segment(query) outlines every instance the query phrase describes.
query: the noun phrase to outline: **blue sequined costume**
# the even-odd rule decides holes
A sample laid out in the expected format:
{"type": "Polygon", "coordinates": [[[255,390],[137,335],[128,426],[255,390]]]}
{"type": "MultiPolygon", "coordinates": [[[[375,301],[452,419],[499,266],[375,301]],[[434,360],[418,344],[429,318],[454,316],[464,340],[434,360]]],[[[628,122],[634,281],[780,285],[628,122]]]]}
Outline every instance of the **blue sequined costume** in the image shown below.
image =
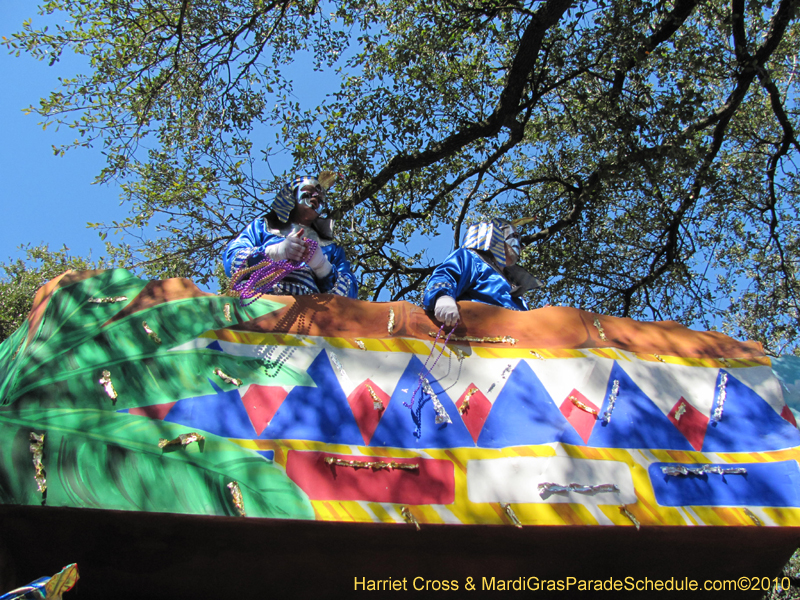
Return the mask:
{"type": "MultiPolygon", "coordinates": [[[[332,271],[323,279],[316,278],[312,269],[305,265],[302,269],[292,272],[276,285],[271,293],[279,295],[302,295],[320,293],[329,293],[357,299],[357,282],[343,249],[332,241],[319,238],[313,230],[306,227],[306,237],[313,237],[318,240],[320,248],[332,265],[332,271]]],[[[269,229],[265,218],[258,218],[226,246],[223,258],[225,271],[228,276],[245,266],[253,266],[264,260],[264,248],[280,243],[292,230],[291,223],[280,229],[269,229]]]]}
{"type": "Polygon", "coordinates": [[[423,304],[427,310],[433,310],[437,297],[447,295],[457,300],[470,300],[517,310],[529,310],[526,301],[521,297],[511,297],[512,287],[508,280],[491,266],[474,251],[466,248],[460,248],[449,255],[434,271],[429,280],[424,293],[423,304]]]}

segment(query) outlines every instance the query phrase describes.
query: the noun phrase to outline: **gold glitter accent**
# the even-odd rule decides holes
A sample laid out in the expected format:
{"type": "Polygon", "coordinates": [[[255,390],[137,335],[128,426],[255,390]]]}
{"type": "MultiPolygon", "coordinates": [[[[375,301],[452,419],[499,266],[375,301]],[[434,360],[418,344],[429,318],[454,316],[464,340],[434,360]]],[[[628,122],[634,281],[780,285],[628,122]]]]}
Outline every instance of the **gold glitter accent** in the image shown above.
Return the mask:
{"type": "Polygon", "coordinates": [[[143,328],[150,338],[152,340],[157,344],[161,344],[161,340],[157,334],[151,329],[144,320],[142,323],[143,328]]]}
{"type": "Polygon", "coordinates": [[[576,407],[585,412],[589,413],[593,415],[598,416],[598,411],[588,406],[582,402],[576,397],[570,394],[569,399],[576,407]]]}
{"type": "Polygon", "coordinates": [[[675,421],[679,421],[682,415],[685,414],[686,410],[686,404],[682,402],[679,406],[674,415],[674,417],[675,421]]]}
{"type": "Polygon", "coordinates": [[[537,352],[534,350],[530,350],[530,353],[536,358],[540,360],[545,360],[545,358],[537,352]]]}
{"type": "Polygon", "coordinates": [[[395,315],[393,309],[390,308],[388,321],[388,325],[387,330],[389,335],[392,335],[394,333],[395,319],[395,315]]]}
{"type": "Polygon", "coordinates": [[[637,518],[628,510],[626,504],[619,507],[620,512],[630,519],[636,528],[638,532],[640,529],[641,525],[637,518]]]}
{"type": "Polygon", "coordinates": [[[511,507],[509,503],[501,503],[500,505],[503,509],[506,514],[512,522],[513,525],[518,528],[522,528],[522,525],[518,518],[511,507]]]}
{"type": "Polygon", "coordinates": [[[746,508],[743,509],[746,515],[751,518],[752,521],[758,526],[763,526],[763,522],[760,520],[758,516],[753,513],[750,509],[746,508]]]}
{"type": "Polygon", "coordinates": [[[179,445],[180,446],[185,446],[191,443],[204,441],[205,437],[195,432],[185,434],[181,434],[176,438],[172,440],[169,440],[161,438],[158,444],[159,448],[163,448],[167,446],[179,445]]]}
{"type": "Polygon", "coordinates": [[[227,303],[224,306],[223,312],[224,314],[224,318],[228,321],[232,321],[231,312],[231,305],[227,303]]]}
{"type": "Polygon", "coordinates": [[[598,318],[594,318],[594,325],[598,330],[600,338],[604,341],[607,341],[607,339],[603,329],[598,318]]]}
{"type": "Polygon", "coordinates": [[[221,369],[218,368],[214,370],[214,373],[227,383],[232,384],[238,387],[242,385],[242,380],[235,378],[231,377],[224,373],[221,369]]]}
{"type": "Polygon", "coordinates": [[[356,468],[368,468],[374,471],[379,470],[384,470],[395,469],[412,471],[419,469],[419,464],[413,463],[401,463],[393,461],[388,462],[380,461],[369,461],[347,460],[329,456],[325,458],[325,463],[329,465],[336,466],[356,468]]]}
{"type": "Polygon", "coordinates": [[[463,361],[466,357],[467,355],[457,347],[455,347],[451,350],[456,354],[458,361],[463,361]]]}
{"type": "Polygon", "coordinates": [[[385,408],[381,400],[377,395],[374,390],[369,384],[365,384],[367,390],[371,397],[373,401],[373,408],[376,410],[381,411],[385,409],[385,408]]]}
{"type": "Polygon", "coordinates": [[[367,350],[366,346],[362,340],[356,339],[355,342],[358,347],[362,350],[367,350]]]}
{"type": "Polygon", "coordinates": [[[127,296],[120,296],[118,297],[91,298],[87,301],[90,303],[115,303],[129,300],[127,296]]]}
{"type": "Polygon", "coordinates": [[[35,469],[35,473],[34,477],[37,483],[38,491],[44,495],[47,487],[46,482],[46,475],[42,460],[43,458],[43,450],[45,434],[38,434],[31,431],[29,438],[31,442],[30,449],[33,456],[32,461],[35,469]]]}
{"type": "Polygon", "coordinates": [[[244,509],[244,505],[243,498],[238,482],[233,481],[226,485],[230,489],[234,506],[236,507],[237,511],[241,517],[246,517],[246,513],[244,509]]]}
{"type": "Polygon", "coordinates": [[[666,361],[659,355],[655,353],[651,354],[659,361],[663,363],[666,363],[666,361]]]}
{"type": "MultiPolygon", "coordinates": [[[[488,336],[484,337],[466,336],[451,336],[450,341],[482,342],[487,343],[508,343],[512,345],[516,344],[518,340],[509,336],[488,336]]],[[[434,337],[438,336],[440,332],[429,331],[429,336],[434,337]]]]}
{"type": "Polygon", "coordinates": [[[459,413],[463,415],[469,408],[469,402],[471,397],[474,393],[478,391],[478,388],[473,387],[468,390],[466,395],[462,404],[459,408],[459,413]]]}
{"type": "Polygon", "coordinates": [[[419,523],[408,507],[403,506],[400,511],[402,516],[407,523],[415,525],[418,532],[420,528],[419,523]]]}
{"type": "Polygon", "coordinates": [[[102,378],[98,381],[103,386],[106,393],[112,400],[114,406],[118,397],[118,393],[115,389],[111,380],[111,375],[109,370],[103,370],[102,373],[102,378]]]}

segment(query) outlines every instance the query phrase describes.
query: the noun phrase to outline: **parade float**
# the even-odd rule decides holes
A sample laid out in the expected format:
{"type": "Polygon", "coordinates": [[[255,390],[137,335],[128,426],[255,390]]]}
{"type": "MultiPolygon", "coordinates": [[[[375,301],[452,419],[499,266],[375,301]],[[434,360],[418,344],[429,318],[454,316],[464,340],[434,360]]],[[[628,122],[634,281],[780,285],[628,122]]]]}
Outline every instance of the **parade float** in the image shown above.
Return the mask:
{"type": "Polygon", "coordinates": [[[227,597],[244,594],[330,598],[394,590],[441,595],[531,589],[545,581],[634,582],[627,596],[649,596],[652,590],[635,587],[642,581],[731,580],[749,576],[749,596],[760,597],[800,542],[800,433],[761,345],[668,322],[646,323],[563,307],[544,307],[526,313],[462,301],[460,325],[447,331],[419,307],[406,302],[366,302],[328,295],[266,296],[251,302],[202,292],[188,280],[143,281],[124,270],[68,272],[40,288],[25,324],[0,347],[0,592],[77,562],[81,574],[76,597],[227,597]]]}

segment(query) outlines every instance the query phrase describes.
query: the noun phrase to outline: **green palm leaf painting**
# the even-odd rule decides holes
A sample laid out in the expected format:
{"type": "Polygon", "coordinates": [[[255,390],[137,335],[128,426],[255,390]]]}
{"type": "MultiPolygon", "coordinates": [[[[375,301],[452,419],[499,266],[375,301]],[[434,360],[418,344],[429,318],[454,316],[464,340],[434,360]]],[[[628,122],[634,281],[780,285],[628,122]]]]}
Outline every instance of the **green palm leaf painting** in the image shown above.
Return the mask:
{"type": "Polygon", "coordinates": [[[204,294],[186,280],[147,283],[122,270],[70,274],[40,290],[28,321],[0,346],[0,502],[8,503],[222,515],[238,515],[228,483],[238,481],[248,517],[313,518],[313,511],[305,494],[265,457],[219,436],[200,431],[206,440],[184,446],[158,447],[159,439],[170,440],[188,432],[187,427],[127,411],[235,389],[235,378],[264,385],[291,385],[307,382],[307,375],[287,367],[271,376],[258,358],[234,356],[185,344],[206,332],[261,316],[282,306],[263,300],[243,309],[235,299],[204,294]],[[47,482],[44,494],[35,479],[30,433],[45,434],[42,461],[47,482]],[[106,377],[113,389],[103,383],[106,377]]]}

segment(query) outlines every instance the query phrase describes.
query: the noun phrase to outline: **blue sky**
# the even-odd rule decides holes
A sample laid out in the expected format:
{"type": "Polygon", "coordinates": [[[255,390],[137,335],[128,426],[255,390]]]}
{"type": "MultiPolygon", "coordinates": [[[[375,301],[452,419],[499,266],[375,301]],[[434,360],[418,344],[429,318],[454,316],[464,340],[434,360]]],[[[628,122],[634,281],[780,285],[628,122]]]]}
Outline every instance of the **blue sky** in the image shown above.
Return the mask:
{"type": "MultiPolygon", "coordinates": [[[[0,117],[2,124],[0,150],[0,204],[3,208],[3,218],[0,222],[0,261],[26,256],[18,247],[22,244],[49,244],[52,250],[66,245],[72,255],[99,257],[105,255],[105,244],[100,239],[97,231],[86,227],[88,222],[106,222],[123,219],[127,214],[126,206],[120,206],[120,191],[117,185],[92,183],[105,164],[100,142],[92,148],[74,148],[62,156],[54,156],[53,147],[75,140],[75,132],[67,127],[42,129],[40,115],[24,114],[23,110],[58,88],[58,77],[69,77],[88,72],[88,60],[66,52],[51,68],[46,62],[38,61],[23,52],[17,57],[0,45],[0,73],[4,82],[0,89],[0,117]]],[[[22,22],[30,17],[35,28],[56,22],[56,18],[39,16],[37,0],[0,1],[0,35],[10,38],[13,33],[22,29],[22,22]]],[[[296,93],[313,102],[333,89],[338,80],[331,71],[327,76],[315,73],[313,78],[304,77],[310,66],[301,61],[292,66],[299,74],[294,83],[296,93]]],[[[285,161],[275,160],[272,166],[279,170],[289,166],[290,156],[285,161]]],[[[261,136],[272,137],[271,132],[262,132],[261,136]]],[[[54,16],[64,19],[65,15],[61,13],[54,16]]],[[[107,239],[114,244],[114,235],[107,239]]]]}
{"type": "MultiPolygon", "coordinates": [[[[104,246],[95,230],[86,229],[87,221],[107,221],[124,216],[124,208],[119,206],[119,191],[114,185],[92,185],[93,179],[102,167],[103,157],[98,149],[69,151],[64,157],[55,157],[51,146],[70,140],[71,130],[64,128],[58,132],[51,128],[43,132],[40,116],[33,114],[26,115],[21,111],[56,88],[58,76],[68,77],[76,74],[82,63],[74,57],[68,56],[51,67],[24,54],[14,57],[2,46],[0,50],[0,68],[3,84],[0,88],[0,119],[2,123],[0,150],[0,205],[3,209],[3,217],[0,221],[0,262],[25,255],[17,249],[20,244],[48,243],[53,250],[66,244],[73,255],[91,255],[96,258],[104,254],[104,246]]],[[[37,14],[37,2],[30,0],[0,1],[0,35],[7,37],[20,29],[25,18],[32,18],[34,25],[42,19],[37,14]]]]}
{"type": "MultiPolygon", "coordinates": [[[[75,132],[66,126],[57,131],[52,126],[43,131],[40,115],[22,113],[24,109],[58,88],[58,77],[71,77],[88,71],[88,60],[66,53],[52,67],[23,53],[17,58],[0,45],[0,73],[4,82],[0,89],[0,118],[3,124],[0,148],[0,204],[3,208],[3,218],[0,222],[0,262],[26,255],[18,249],[21,244],[49,244],[52,250],[66,245],[72,255],[99,257],[105,255],[105,245],[100,239],[97,231],[86,227],[87,222],[106,222],[123,219],[127,214],[126,206],[120,206],[120,189],[114,184],[93,185],[93,181],[104,165],[100,142],[93,148],[76,148],[59,157],[54,155],[52,146],[70,142],[75,138],[75,132]]],[[[295,97],[303,99],[303,105],[314,105],[337,87],[339,80],[333,69],[311,75],[311,62],[308,56],[292,65],[295,97]]],[[[35,28],[56,22],[56,18],[38,16],[38,0],[0,0],[0,35],[10,38],[13,33],[22,29],[22,22],[30,17],[35,28]]],[[[271,159],[273,168],[278,171],[288,167],[291,159],[287,155],[286,160],[271,159]]],[[[262,139],[272,139],[273,132],[262,131],[257,135],[262,139]]],[[[438,253],[443,256],[450,250],[450,245],[438,253]]],[[[271,171],[262,165],[262,177],[271,171]]],[[[108,239],[114,244],[116,238],[111,234],[108,239]]],[[[63,20],[66,15],[56,14],[63,20]]]]}
{"type": "MultiPolygon", "coordinates": [[[[123,219],[127,214],[126,206],[120,206],[119,189],[115,184],[91,184],[104,165],[100,142],[90,149],[79,148],[68,151],[65,156],[54,156],[53,146],[72,141],[76,133],[67,127],[42,129],[40,115],[23,113],[23,108],[38,104],[39,99],[58,88],[58,77],[71,77],[88,70],[85,59],[67,53],[52,67],[23,53],[17,58],[0,46],[0,72],[4,78],[0,90],[0,118],[3,124],[0,148],[0,202],[5,217],[0,221],[0,262],[25,256],[18,248],[22,244],[49,244],[51,249],[59,249],[65,244],[73,255],[99,257],[105,255],[105,244],[99,239],[98,231],[86,228],[87,222],[106,222],[123,219]]],[[[338,78],[332,69],[324,73],[315,73],[310,78],[310,61],[293,64],[295,95],[311,106],[337,87],[338,78]]],[[[0,1],[0,35],[10,38],[13,33],[21,29],[23,21],[30,18],[35,28],[55,22],[55,18],[38,16],[38,0],[0,1]]],[[[443,258],[452,249],[450,232],[436,240],[428,251],[438,259],[443,258]]],[[[279,170],[289,165],[279,160],[272,165],[279,170]]],[[[271,132],[260,132],[264,139],[273,137],[271,132]]],[[[107,238],[114,244],[114,235],[107,238]]],[[[269,172],[264,165],[263,173],[269,172]]]]}

